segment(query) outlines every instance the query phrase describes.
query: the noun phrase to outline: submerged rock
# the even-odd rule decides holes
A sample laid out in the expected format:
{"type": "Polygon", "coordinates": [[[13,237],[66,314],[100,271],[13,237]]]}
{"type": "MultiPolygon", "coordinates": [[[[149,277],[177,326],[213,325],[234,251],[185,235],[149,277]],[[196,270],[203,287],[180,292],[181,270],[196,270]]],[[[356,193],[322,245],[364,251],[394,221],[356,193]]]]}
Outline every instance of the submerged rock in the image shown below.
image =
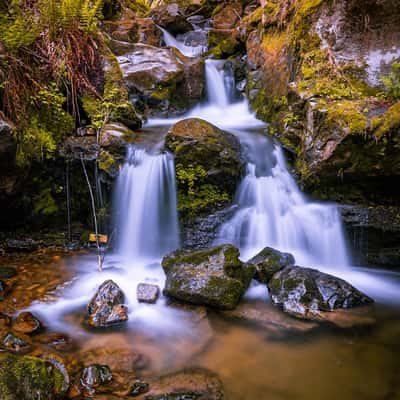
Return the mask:
{"type": "Polygon", "coordinates": [[[31,348],[31,341],[29,337],[23,334],[19,333],[8,332],[1,338],[0,345],[3,349],[11,351],[16,353],[25,352],[31,348]]]}
{"type": "Polygon", "coordinates": [[[127,309],[123,304],[124,302],[124,294],[117,284],[111,280],[107,280],[100,286],[95,295],[90,302],[88,306],[88,324],[93,327],[103,327],[120,323],[128,320],[127,309]]]}
{"type": "Polygon", "coordinates": [[[82,386],[90,392],[93,393],[94,388],[106,383],[110,382],[112,379],[112,374],[110,368],[106,365],[93,364],[85,368],[82,372],[80,381],[82,386]]]}
{"type": "Polygon", "coordinates": [[[16,319],[13,324],[13,330],[20,333],[29,334],[35,333],[40,330],[41,326],[42,326],[41,323],[38,318],[35,317],[32,313],[28,312],[21,312],[16,319]]]}
{"type": "Polygon", "coordinates": [[[186,370],[166,375],[150,383],[150,390],[144,394],[136,398],[140,400],[224,400],[223,386],[216,374],[205,369],[197,368],[192,368],[186,370]]]}
{"type": "Polygon", "coordinates": [[[268,286],[273,303],[282,307],[284,312],[297,317],[309,319],[323,319],[323,314],[332,311],[339,309],[346,309],[372,303],[373,300],[342,279],[321,272],[317,270],[295,266],[293,267],[287,267],[275,274],[269,282],[268,286]]]}
{"type": "Polygon", "coordinates": [[[52,400],[63,399],[68,387],[65,383],[65,378],[61,371],[49,362],[33,357],[26,356],[21,357],[10,354],[0,354],[0,398],[3,400],[52,400]]]}
{"type": "Polygon", "coordinates": [[[140,283],[137,287],[137,298],[139,302],[151,303],[155,303],[157,300],[159,296],[160,290],[158,286],[156,285],[144,283],[140,283]]]}
{"type": "Polygon", "coordinates": [[[132,385],[129,391],[129,396],[137,396],[141,394],[146,393],[149,391],[149,384],[146,382],[142,382],[144,381],[136,380],[132,385]]]}
{"type": "Polygon", "coordinates": [[[294,266],[295,260],[293,256],[289,253],[283,253],[270,247],[266,247],[260,252],[248,261],[256,267],[255,279],[262,283],[268,283],[274,274],[284,268],[294,266]]]}
{"type": "Polygon", "coordinates": [[[224,309],[231,309],[235,307],[249,285],[254,274],[255,268],[250,264],[245,264],[239,260],[239,250],[235,247],[231,245],[221,245],[209,249],[196,251],[179,250],[165,257],[161,263],[166,274],[166,281],[164,293],[174,298],[194,304],[207,305],[213,307],[224,309]]]}
{"type": "Polygon", "coordinates": [[[232,134],[224,132],[210,123],[199,118],[190,118],[178,122],[170,128],[166,138],[166,148],[172,152],[175,156],[178,192],[178,208],[185,215],[195,216],[201,213],[217,210],[229,204],[236,190],[237,184],[241,177],[243,165],[239,140],[232,134]]]}

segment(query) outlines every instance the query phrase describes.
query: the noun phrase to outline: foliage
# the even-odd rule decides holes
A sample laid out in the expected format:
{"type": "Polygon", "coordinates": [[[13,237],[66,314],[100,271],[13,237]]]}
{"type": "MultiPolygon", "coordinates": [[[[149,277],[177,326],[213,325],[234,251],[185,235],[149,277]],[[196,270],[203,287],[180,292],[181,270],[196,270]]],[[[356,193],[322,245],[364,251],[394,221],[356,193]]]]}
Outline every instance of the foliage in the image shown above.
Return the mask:
{"type": "Polygon", "coordinates": [[[381,77],[381,79],[385,87],[387,95],[392,98],[395,99],[400,99],[400,63],[393,63],[391,67],[392,71],[390,75],[381,77]]]}
{"type": "Polygon", "coordinates": [[[34,0],[30,1],[20,0],[13,0],[3,5],[0,15],[0,104],[6,117],[15,122],[18,147],[16,160],[21,164],[26,164],[34,159],[44,159],[52,156],[58,143],[64,135],[72,132],[75,124],[80,118],[78,97],[84,93],[91,93],[95,96],[99,96],[95,86],[101,71],[99,49],[102,44],[97,27],[100,19],[102,0],[34,0]]]}
{"type": "Polygon", "coordinates": [[[191,216],[194,216],[200,212],[205,211],[209,208],[219,203],[223,204],[228,202],[230,198],[228,194],[222,191],[214,185],[208,183],[204,183],[204,179],[208,176],[206,171],[201,165],[191,166],[184,168],[181,164],[177,164],[176,169],[176,175],[178,186],[178,210],[191,216]]]}

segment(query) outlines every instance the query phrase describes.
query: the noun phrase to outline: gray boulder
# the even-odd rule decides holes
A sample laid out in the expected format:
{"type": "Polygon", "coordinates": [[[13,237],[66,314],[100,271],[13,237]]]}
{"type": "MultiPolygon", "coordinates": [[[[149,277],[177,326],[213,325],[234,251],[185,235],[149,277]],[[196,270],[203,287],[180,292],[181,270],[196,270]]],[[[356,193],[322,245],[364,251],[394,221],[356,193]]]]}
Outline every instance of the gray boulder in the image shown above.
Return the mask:
{"type": "Polygon", "coordinates": [[[373,300],[342,279],[326,274],[314,269],[292,266],[283,269],[274,274],[268,285],[271,298],[274,304],[282,307],[283,311],[296,317],[308,319],[324,319],[325,313],[340,309],[347,309],[372,303],[373,300]]]}

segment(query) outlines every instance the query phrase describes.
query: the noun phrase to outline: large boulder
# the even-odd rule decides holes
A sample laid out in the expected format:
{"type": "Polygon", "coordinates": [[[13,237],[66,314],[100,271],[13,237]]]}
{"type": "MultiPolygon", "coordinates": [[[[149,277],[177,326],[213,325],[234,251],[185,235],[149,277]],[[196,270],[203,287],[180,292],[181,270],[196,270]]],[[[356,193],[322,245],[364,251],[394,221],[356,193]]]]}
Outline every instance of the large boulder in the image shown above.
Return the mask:
{"type": "Polygon", "coordinates": [[[268,287],[271,298],[274,304],[282,307],[283,311],[296,317],[307,319],[324,319],[324,314],[339,309],[347,309],[372,303],[373,300],[342,279],[321,272],[313,269],[294,266],[292,267],[287,267],[275,274],[269,282],[268,287]]]}
{"type": "Polygon", "coordinates": [[[175,48],[161,48],[140,44],[132,45],[127,53],[118,57],[118,61],[125,81],[136,102],[141,103],[150,108],[147,112],[160,113],[175,113],[187,110],[190,105],[201,98],[204,88],[204,63],[200,58],[194,59],[186,57],[175,48]]]}
{"type": "Polygon", "coordinates": [[[65,383],[65,375],[55,365],[47,361],[42,360],[36,357],[25,356],[21,357],[10,354],[0,354],[0,398],[3,400],[52,400],[63,399],[68,387],[65,383]]]}
{"type": "Polygon", "coordinates": [[[182,214],[194,216],[219,209],[229,204],[236,190],[236,186],[241,177],[243,165],[239,141],[234,135],[224,132],[206,121],[195,118],[191,118],[180,121],[171,127],[167,135],[165,144],[167,149],[175,155],[178,192],[178,207],[182,214]]]}
{"type": "Polygon", "coordinates": [[[88,305],[88,324],[93,327],[104,327],[121,323],[128,320],[127,310],[123,303],[125,297],[122,291],[116,283],[111,280],[107,280],[101,285],[88,305]]]}
{"type": "Polygon", "coordinates": [[[222,309],[231,309],[235,307],[249,285],[255,270],[251,264],[245,264],[239,260],[239,250],[235,247],[231,245],[223,245],[204,250],[195,251],[183,250],[179,250],[163,258],[162,264],[166,277],[164,293],[169,296],[182,301],[202,305],[206,305],[222,309]]]}
{"type": "Polygon", "coordinates": [[[295,265],[295,260],[292,254],[288,253],[283,253],[275,249],[267,247],[260,252],[248,261],[256,267],[255,279],[263,283],[268,283],[274,274],[284,268],[289,266],[290,267],[295,265]]]}

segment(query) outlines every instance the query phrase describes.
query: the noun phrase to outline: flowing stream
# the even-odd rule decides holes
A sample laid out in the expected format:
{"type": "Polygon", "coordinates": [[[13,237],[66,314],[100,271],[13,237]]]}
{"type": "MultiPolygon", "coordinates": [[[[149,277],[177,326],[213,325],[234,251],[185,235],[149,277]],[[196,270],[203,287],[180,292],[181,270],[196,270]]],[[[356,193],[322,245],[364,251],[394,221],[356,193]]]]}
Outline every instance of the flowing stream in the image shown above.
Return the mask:
{"type": "MultiPolygon", "coordinates": [[[[92,256],[79,257],[73,262],[77,278],[56,294],[58,300],[47,303],[36,302],[29,309],[38,313],[49,327],[80,337],[82,349],[95,347],[100,344],[140,348],[149,354],[154,371],[191,365],[208,367],[218,372],[226,385],[228,397],[235,400],[276,399],[309,399],[309,387],[314,387],[315,399],[391,398],[378,396],[383,389],[389,393],[393,384],[384,374],[377,376],[372,366],[381,365],[383,369],[400,370],[399,358],[391,351],[400,331],[400,324],[389,323],[400,303],[399,275],[351,267],[351,258],[348,254],[340,216],[336,204],[313,202],[302,193],[287,168],[281,147],[262,133],[266,126],[250,112],[247,101],[234,95],[234,78],[222,60],[206,60],[207,100],[180,118],[150,120],[145,127],[147,131],[166,132],[169,126],[181,119],[191,117],[202,118],[239,137],[247,164],[246,171],[235,197],[236,209],[232,217],[220,227],[216,243],[233,243],[240,248],[242,258],[246,260],[266,246],[293,253],[298,265],[323,269],[346,279],[378,301],[381,324],[373,334],[355,339],[351,333],[340,335],[329,332],[302,342],[303,333],[291,340],[279,336],[279,332],[250,329],[244,326],[233,325],[211,314],[212,328],[199,314],[186,316],[185,311],[171,307],[163,296],[155,305],[137,303],[135,289],[139,282],[151,282],[163,287],[165,278],[160,263],[162,256],[180,246],[175,179],[175,170],[173,156],[163,151],[163,138],[150,146],[131,145],[117,183],[114,204],[117,233],[117,251],[106,256],[103,273],[96,273],[96,263],[92,256]],[[129,311],[129,320],[124,331],[95,335],[83,329],[78,318],[100,284],[107,279],[113,279],[124,291],[129,311]],[[384,361],[378,362],[378,355],[384,355],[384,361]],[[212,344],[208,343],[209,335],[214,337],[212,344]],[[368,389],[359,389],[368,381],[368,389]]],[[[255,285],[247,294],[246,301],[257,301],[273,313],[277,311],[269,303],[265,285],[255,285]]],[[[178,48],[188,56],[195,56],[205,49],[189,48],[164,31],[165,43],[178,48]]]]}

